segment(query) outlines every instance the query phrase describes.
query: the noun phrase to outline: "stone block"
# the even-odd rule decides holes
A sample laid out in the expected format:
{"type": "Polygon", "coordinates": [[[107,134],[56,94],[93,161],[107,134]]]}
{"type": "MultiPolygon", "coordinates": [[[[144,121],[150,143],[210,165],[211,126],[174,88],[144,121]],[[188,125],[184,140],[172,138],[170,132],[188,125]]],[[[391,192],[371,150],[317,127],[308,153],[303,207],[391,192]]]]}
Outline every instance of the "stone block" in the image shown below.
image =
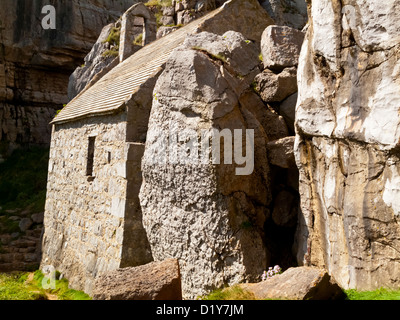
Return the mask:
{"type": "Polygon", "coordinates": [[[94,300],[182,300],[181,282],[178,259],[171,259],[160,262],[152,262],[148,264],[136,267],[118,269],[114,271],[103,273],[96,278],[92,296],[94,300]]]}
{"type": "Polygon", "coordinates": [[[292,300],[337,300],[346,298],[344,292],[336,282],[325,270],[311,267],[299,267],[295,268],[291,268],[281,274],[273,276],[273,277],[262,282],[254,284],[242,284],[241,287],[246,290],[254,294],[257,299],[269,299],[292,300]]]}
{"type": "Polygon", "coordinates": [[[268,103],[275,102],[280,102],[282,101],[291,95],[297,92],[297,70],[294,66],[290,68],[285,68],[281,73],[276,73],[268,69],[266,69],[261,73],[256,76],[254,80],[255,84],[255,88],[261,97],[263,101],[268,103]]]}
{"type": "Polygon", "coordinates": [[[285,26],[270,25],[264,31],[261,40],[261,52],[263,57],[264,67],[269,69],[280,70],[287,67],[297,66],[298,64],[299,56],[303,41],[305,36],[303,32],[296,29],[285,26]]]}

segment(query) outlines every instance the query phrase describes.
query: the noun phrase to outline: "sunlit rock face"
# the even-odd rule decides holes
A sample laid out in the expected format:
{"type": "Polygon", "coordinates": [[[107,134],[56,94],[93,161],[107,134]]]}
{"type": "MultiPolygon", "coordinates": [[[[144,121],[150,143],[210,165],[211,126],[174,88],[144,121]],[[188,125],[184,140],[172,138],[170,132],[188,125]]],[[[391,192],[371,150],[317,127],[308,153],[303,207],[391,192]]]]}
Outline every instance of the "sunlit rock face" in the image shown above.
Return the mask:
{"type": "Polygon", "coordinates": [[[372,289],[384,286],[399,287],[400,233],[399,223],[400,205],[400,151],[399,147],[400,137],[400,64],[398,59],[400,44],[400,21],[397,16],[400,8],[400,1],[370,1],[356,0],[342,1],[312,0],[309,9],[310,22],[301,53],[298,72],[298,100],[296,110],[296,138],[295,151],[297,164],[300,170],[300,187],[302,214],[297,236],[299,245],[298,258],[299,263],[325,267],[344,288],[372,289]]]}

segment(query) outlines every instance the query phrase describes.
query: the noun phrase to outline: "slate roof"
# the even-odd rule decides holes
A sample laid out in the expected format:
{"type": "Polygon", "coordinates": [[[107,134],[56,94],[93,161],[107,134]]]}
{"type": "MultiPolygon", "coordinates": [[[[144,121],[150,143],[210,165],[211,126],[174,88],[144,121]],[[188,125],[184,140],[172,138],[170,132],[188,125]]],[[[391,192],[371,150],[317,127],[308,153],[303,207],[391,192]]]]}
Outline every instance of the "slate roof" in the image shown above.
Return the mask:
{"type": "Polygon", "coordinates": [[[51,123],[54,124],[77,120],[82,118],[112,113],[120,109],[139,89],[148,79],[156,75],[167,61],[172,51],[184,42],[187,34],[206,31],[222,34],[229,30],[235,30],[241,33],[253,41],[260,41],[263,30],[274,22],[260,5],[258,0],[229,0],[221,7],[177,30],[147,45],[116,66],[91,87],[85,89],[64,107],[51,123]]]}
{"type": "Polygon", "coordinates": [[[148,79],[158,73],[160,68],[165,64],[171,53],[175,48],[182,44],[185,39],[187,34],[193,33],[201,23],[218,13],[220,8],[157,40],[147,45],[119,64],[92,86],[84,90],[63,108],[51,123],[60,123],[79,119],[85,117],[106,114],[116,111],[124,105],[125,101],[130,100],[142,84],[148,79]]]}

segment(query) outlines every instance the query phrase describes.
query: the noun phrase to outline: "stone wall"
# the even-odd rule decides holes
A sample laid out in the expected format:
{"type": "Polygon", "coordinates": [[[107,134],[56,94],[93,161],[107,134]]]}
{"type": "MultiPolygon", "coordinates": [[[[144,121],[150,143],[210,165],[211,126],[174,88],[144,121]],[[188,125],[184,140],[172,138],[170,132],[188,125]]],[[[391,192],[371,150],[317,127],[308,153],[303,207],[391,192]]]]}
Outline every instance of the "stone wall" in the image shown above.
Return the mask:
{"type": "Polygon", "coordinates": [[[125,241],[125,212],[129,202],[126,191],[128,182],[127,175],[127,164],[135,161],[136,147],[126,142],[126,115],[122,113],[114,116],[94,117],[83,120],[65,124],[56,125],[53,130],[49,163],[49,170],[46,207],[45,212],[42,266],[47,265],[52,265],[69,279],[74,288],[82,289],[89,293],[92,289],[92,281],[99,272],[116,269],[124,264],[124,258],[129,259],[129,254],[124,251],[132,248],[125,241]],[[86,176],[88,149],[88,138],[95,135],[93,176],[86,176]]]}

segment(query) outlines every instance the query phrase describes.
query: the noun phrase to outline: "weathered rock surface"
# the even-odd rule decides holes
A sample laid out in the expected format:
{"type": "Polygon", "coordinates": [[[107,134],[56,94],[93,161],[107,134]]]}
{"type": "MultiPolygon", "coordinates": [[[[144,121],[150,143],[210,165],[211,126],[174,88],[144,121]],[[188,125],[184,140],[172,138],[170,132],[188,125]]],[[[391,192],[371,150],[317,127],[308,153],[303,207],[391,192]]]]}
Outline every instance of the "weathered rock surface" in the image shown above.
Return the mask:
{"type": "Polygon", "coordinates": [[[306,267],[289,268],[284,273],[276,275],[271,278],[259,283],[253,284],[242,284],[241,287],[246,290],[254,294],[257,299],[297,300],[337,300],[345,298],[345,294],[343,291],[333,278],[324,270],[316,268],[306,267]]]}
{"type": "Polygon", "coordinates": [[[78,67],[71,75],[69,79],[68,88],[68,99],[71,100],[82,91],[91,80],[100,72],[105,68],[109,66],[116,57],[111,55],[106,55],[106,51],[110,49],[110,44],[106,41],[111,31],[115,26],[115,23],[111,23],[104,27],[101,32],[99,37],[94,45],[92,49],[84,59],[84,65],[78,67]]]}
{"type": "Polygon", "coordinates": [[[291,95],[297,92],[297,70],[294,66],[290,68],[285,68],[281,73],[276,73],[268,69],[266,69],[261,73],[256,76],[254,80],[255,84],[255,89],[257,90],[264,102],[280,102],[282,101],[291,95]]]}
{"type": "Polygon", "coordinates": [[[156,38],[158,39],[165,36],[166,35],[180,28],[178,27],[169,27],[163,26],[159,28],[158,27],[156,38]]]}
{"type": "Polygon", "coordinates": [[[55,3],[56,15],[56,29],[43,30],[41,22],[45,15],[41,13],[42,7],[46,4],[42,1],[23,1],[3,0],[0,15],[0,37],[1,41],[0,54],[0,141],[10,145],[10,151],[13,147],[23,144],[49,144],[51,130],[49,124],[58,109],[62,108],[63,104],[67,103],[67,89],[69,76],[77,66],[82,64],[82,59],[88,53],[98,37],[102,27],[115,20],[137,0],[131,0],[78,0],[55,3]]]}
{"type": "Polygon", "coordinates": [[[274,199],[274,205],[272,213],[272,219],[274,223],[278,226],[287,227],[292,227],[296,226],[297,221],[298,209],[298,201],[297,197],[293,193],[286,190],[281,190],[278,194],[274,199]]]}
{"type": "Polygon", "coordinates": [[[295,129],[294,130],[295,118],[295,113],[298,95],[297,92],[290,96],[280,103],[279,109],[279,113],[281,114],[285,121],[288,127],[294,135],[295,129]]]}
{"type": "Polygon", "coordinates": [[[160,262],[152,262],[148,264],[136,267],[124,268],[102,274],[96,278],[92,298],[95,300],[182,300],[181,279],[178,260],[174,259],[170,259],[160,262]]]}
{"type": "Polygon", "coordinates": [[[183,45],[172,53],[164,71],[156,83],[145,152],[142,162],[143,180],[140,196],[144,223],[154,259],[161,260],[171,256],[180,260],[183,294],[185,298],[194,298],[213,288],[258,278],[267,262],[266,251],[263,242],[263,228],[271,198],[268,181],[269,167],[266,152],[267,137],[264,129],[249,106],[240,97],[248,90],[254,77],[258,72],[258,48],[239,33],[230,31],[221,36],[206,32],[188,36],[183,45]],[[212,129],[224,130],[233,135],[234,128],[243,130],[239,140],[247,145],[245,137],[246,129],[254,129],[254,169],[228,162],[222,146],[234,144],[226,139],[217,154],[221,156],[220,165],[210,161],[210,147],[200,150],[198,139],[210,133],[212,129]],[[174,138],[178,140],[180,148],[173,145],[174,138]]]}
{"type": "Polygon", "coordinates": [[[20,228],[22,232],[24,232],[30,228],[32,226],[33,222],[30,218],[23,218],[19,223],[19,228],[20,228]]]}
{"type": "Polygon", "coordinates": [[[272,141],[267,144],[268,156],[270,163],[277,166],[287,169],[291,167],[295,167],[295,160],[293,148],[294,148],[295,139],[294,135],[289,137],[286,137],[281,139],[272,141]]]}
{"type": "Polygon", "coordinates": [[[387,2],[354,0],[347,1],[344,8],[337,1],[317,0],[311,2],[310,24],[300,58],[299,69],[299,96],[296,111],[296,128],[297,134],[295,150],[297,164],[300,170],[300,186],[302,217],[297,240],[301,244],[298,257],[300,263],[326,268],[335,278],[342,287],[369,290],[384,286],[399,287],[400,235],[399,223],[400,205],[399,191],[400,91],[399,34],[400,24],[397,18],[400,1],[387,2]]]}
{"type": "Polygon", "coordinates": [[[242,94],[240,98],[240,102],[248,106],[248,107],[263,127],[267,136],[269,141],[272,141],[287,137],[289,134],[288,128],[283,117],[278,114],[273,108],[268,105],[265,105],[259,96],[253,92],[247,91],[242,94]]]}
{"type": "Polygon", "coordinates": [[[273,25],[266,28],[263,33],[261,41],[261,51],[263,59],[264,67],[273,70],[281,70],[287,67],[297,66],[300,52],[304,38],[304,33],[296,29],[285,26],[277,26],[273,25]]]}
{"type": "Polygon", "coordinates": [[[274,20],[277,25],[287,26],[301,30],[306,24],[308,19],[307,12],[307,5],[306,0],[260,0],[260,2],[263,7],[269,14],[274,20]]]}

